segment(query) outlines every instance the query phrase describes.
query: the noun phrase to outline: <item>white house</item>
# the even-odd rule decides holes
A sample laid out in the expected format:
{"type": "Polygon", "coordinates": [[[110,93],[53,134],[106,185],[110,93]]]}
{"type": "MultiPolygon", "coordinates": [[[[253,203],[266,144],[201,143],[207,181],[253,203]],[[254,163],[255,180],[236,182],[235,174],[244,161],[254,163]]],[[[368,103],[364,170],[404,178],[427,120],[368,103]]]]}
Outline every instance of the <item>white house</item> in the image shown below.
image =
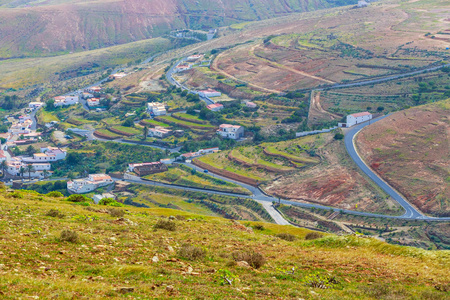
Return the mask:
{"type": "Polygon", "coordinates": [[[27,163],[46,162],[52,162],[65,159],[66,155],[66,150],[60,148],[54,147],[49,147],[47,148],[41,148],[41,153],[37,153],[33,154],[33,157],[25,157],[24,156],[23,161],[27,163]]]}
{"type": "Polygon", "coordinates": [[[224,138],[234,139],[236,140],[241,138],[244,137],[244,128],[241,126],[237,125],[225,124],[221,124],[216,132],[224,138]]]}
{"type": "Polygon", "coordinates": [[[211,148],[201,149],[198,151],[197,152],[199,155],[210,154],[214,153],[219,151],[219,148],[218,147],[215,147],[211,148]]]}
{"type": "Polygon", "coordinates": [[[71,105],[76,104],[79,102],[79,97],[77,96],[57,96],[59,97],[54,97],[54,106],[56,107],[63,106],[67,106],[71,105]]]}
{"type": "Polygon", "coordinates": [[[87,88],[86,87],[85,92],[93,94],[96,93],[100,93],[102,92],[102,88],[98,86],[95,86],[91,87],[87,88]]]}
{"type": "Polygon", "coordinates": [[[207,105],[207,108],[212,111],[216,111],[215,112],[219,111],[225,107],[223,105],[219,103],[217,103],[213,104],[207,105]]]}
{"type": "Polygon", "coordinates": [[[186,60],[189,61],[196,61],[204,57],[204,55],[202,54],[197,54],[189,56],[188,56],[186,60]]]}
{"type": "Polygon", "coordinates": [[[92,98],[95,96],[92,94],[87,92],[83,92],[81,95],[82,98],[86,100],[87,99],[92,98]]]}
{"type": "Polygon", "coordinates": [[[170,136],[172,134],[172,130],[170,130],[160,126],[156,126],[155,128],[149,128],[148,131],[148,136],[152,137],[163,138],[170,136]]]}
{"type": "Polygon", "coordinates": [[[253,102],[249,101],[246,102],[246,107],[254,109],[255,108],[257,108],[257,104],[253,102]]]}
{"type": "Polygon", "coordinates": [[[186,71],[192,68],[192,66],[187,64],[180,64],[176,66],[174,70],[175,73],[186,71]]]}
{"type": "Polygon", "coordinates": [[[29,104],[29,108],[34,109],[32,110],[40,108],[44,103],[40,102],[30,102],[29,104]]]}
{"type": "Polygon", "coordinates": [[[27,120],[31,120],[31,116],[27,114],[28,115],[23,115],[19,116],[19,123],[23,123],[27,120]]]}
{"type": "Polygon", "coordinates": [[[351,127],[357,124],[358,124],[371,120],[373,116],[372,115],[371,113],[367,112],[359,112],[361,113],[357,113],[349,115],[348,115],[346,119],[346,123],[339,123],[338,126],[341,127],[351,127]]]}
{"type": "Polygon", "coordinates": [[[89,107],[93,107],[101,105],[100,104],[100,99],[98,98],[90,98],[88,99],[87,100],[87,104],[89,107]]]}
{"type": "Polygon", "coordinates": [[[78,194],[90,192],[100,187],[106,186],[111,184],[115,181],[108,175],[104,174],[89,174],[88,178],[76,179],[72,181],[67,182],[67,188],[69,192],[78,194]]]}
{"type": "Polygon", "coordinates": [[[198,92],[199,96],[208,97],[219,97],[221,96],[221,92],[211,89],[207,89],[205,90],[201,90],[198,92]]]}
{"type": "Polygon", "coordinates": [[[150,114],[155,116],[166,115],[167,112],[164,103],[154,102],[152,102],[147,104],[147,109],[150,114]]]}

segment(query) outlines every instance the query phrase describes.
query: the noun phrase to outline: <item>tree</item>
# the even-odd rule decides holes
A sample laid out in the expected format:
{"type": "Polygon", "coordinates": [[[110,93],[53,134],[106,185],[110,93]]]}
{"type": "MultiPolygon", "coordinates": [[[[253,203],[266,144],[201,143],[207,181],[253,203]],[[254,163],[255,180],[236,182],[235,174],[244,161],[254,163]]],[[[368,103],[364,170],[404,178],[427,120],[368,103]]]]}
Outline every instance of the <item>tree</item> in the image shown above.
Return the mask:
{"type": "Polygon", "coordinates": [[[2,174],[3,176],[1,177],[5,177],[5,172],[7,168],[7,164],[6,160],[3,160],[0,165],[0,166],[2,169],[2,174]]]}
{"type": "Polygon", "coordinates": [[[21,167],[19,171],[21,177],[23,177],[24,173],[25,173],[25,168],[23,167],[21,167]]]}
{"type": "Polygon", "coordinates": [[[147,138],[149,130],[147,126],[144,126],[143,131],[144,138],[143,139],[145,140],[147,138]]]}
{"type": "Polygon", "coordinates": [[[29,180],[31,180],[31,173],[35,171],[34,167],[32,166],[34,165],[29,164],[28,166],[27,164],[26,171],[28,172],[29,176],[29,180]]]}
{"type": "Polygon", "coordinates": [[[33,146],[31,145],[29,145],[26,150],[26,152],[25,150],[26,154],[30,156],[34,154],[35,152],[35,150],[33,146]]]}
{"type": "Polygon", "coordinates": [[[127,118],[129,119],[126,119],[122,125],[128,127],[134,127],[134,123],[132,118],[127,118]]]}
{"type": "Polygon", "coordinates": [[[48,170],[43,170],[43,175],[45,180],[46,179],[49,173],[48,170]]]}

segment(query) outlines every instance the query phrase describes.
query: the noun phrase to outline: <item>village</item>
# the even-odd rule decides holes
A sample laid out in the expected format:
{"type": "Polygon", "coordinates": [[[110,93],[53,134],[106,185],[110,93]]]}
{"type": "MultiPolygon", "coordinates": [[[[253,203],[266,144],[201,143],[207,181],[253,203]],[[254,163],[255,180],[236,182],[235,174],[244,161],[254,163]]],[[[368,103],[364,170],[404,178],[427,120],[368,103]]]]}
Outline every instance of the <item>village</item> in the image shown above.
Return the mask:
{"type": "MultiPolygon", "coordinates": [[[[78,91],[50,99],[46,102],[32,102],[18,114],[6,116],[4,122],[9,127],[7,132],[0,134],[1,141],[0,160],[2,165],[3,179],[11,184],[15,181],[23,182],[27,181],[32,182],[58,179],[53,174],[52,164],[65,160],[71,149],[71,144],[59,146],[46,139],[62,122],[54,120],[39,125],[36,115],[41,116],[38,110],[44,110],[47,114],[74,107],[79,107],[85,111],[100,114],[110,109],[109,103],[116,100],[117,96],[111,95],[107,88],[97,84],[78,91]],[[34,151],[33,144],[40,145],[39,152],[34,151]],[[18,147],[23,147],[28,144],[26,151],[18,151],[18,147]]],[[[246,127],[234,122],[214,125],[197,117],[201,110],[195,110],[193,115],[186,114],[186,110],[173,112],[166,102],[146,102],[144,112],[150,118],[139,119],[135,110],[125,110],[125,116],[142,129],[143,141],[139,140],[108,138],[104,131],[97,129],[91,130],[78,126],[66,129],[65,140],[72,140],[74,135],[83,140],[112,140],[118,142],[134,142],[141,145],[158,148],[160,143],[168,139],[183,141],[190,132],[210,140],[212,134],[222,139],[243,142],[252,137],[253,133],[245,131],[246,127]],[[150,138],[152,143],[145,142],[150,138]]],[[[149,175],[167,171],[172,164],[191,163],[193,159],[209,154],[221,152],[217,146],[187,152],[153,161],[129,162],[127,170],[123,170],[120,179],[104,173],[88,174],[81,174],[76,178],[69,178],[66,189],[69,193],[82,194],[91,193],[100,188],[108,187],[108,198],[114,194],[109,193],[117,180],[135,178],[141,179],[149,175]]],[[[182,73],[199,66],[209,66],[212,61],[203,54],[194,54],[183,59],[173,66],[173,73],[169,71],[168,75],[181,89],[199,97],[205,103],[204,107],[211,112],[220,116],[220,112],[228,107],[230,102],[217,101],[213,99],[221,99],[222,93],[212,88],[193,90],[188,89],[177,81],[172,74],[182,73]]],[[[337,127],[348,128],[372,119],[372,114],[365,112],[348,115],[345,123],[339,123],[337,127]]],[[[248,100],[239,106],[251,111],[258,110],[258,104],[248,100]]],[[[128,76],[124,71],[109,76],[106,83],[128,76]]],[[[312,131],[308,132],[298,132],[296,136],[302,136],[319,133],[324,131],[312,131]]],[[[96,200],[100,199],[102,194],[95,194],[96,200]]],[[[177,149],[181,148],[179,143],[177,149]]]]}

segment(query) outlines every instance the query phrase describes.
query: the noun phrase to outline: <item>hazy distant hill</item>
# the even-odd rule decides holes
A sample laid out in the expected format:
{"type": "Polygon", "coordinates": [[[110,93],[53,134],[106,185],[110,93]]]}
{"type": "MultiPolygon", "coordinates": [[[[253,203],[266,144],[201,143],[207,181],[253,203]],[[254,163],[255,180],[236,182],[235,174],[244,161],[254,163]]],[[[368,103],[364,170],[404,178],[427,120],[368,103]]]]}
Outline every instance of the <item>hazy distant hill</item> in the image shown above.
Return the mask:
{"type": "Polygon", "coordinates": [[[27,0],[0,0],[0,58],[42,55],[54,52],[75,51],[99,48],[159,36],[173,29],[185,28],[204,29],[245,21],[265,19],[294,12],[310,11],[330,7],[355,3],[353,0],[315,0],[311,1],[303,0],[96,0],[92,1],[68,0],[31,1],[27,0]]]}

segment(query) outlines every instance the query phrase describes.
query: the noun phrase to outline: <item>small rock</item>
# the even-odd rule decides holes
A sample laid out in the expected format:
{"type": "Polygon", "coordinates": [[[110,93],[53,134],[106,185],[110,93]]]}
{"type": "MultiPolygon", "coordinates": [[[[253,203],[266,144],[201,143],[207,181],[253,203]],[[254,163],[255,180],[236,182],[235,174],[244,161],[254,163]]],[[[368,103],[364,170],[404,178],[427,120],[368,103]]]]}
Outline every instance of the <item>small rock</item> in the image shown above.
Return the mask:
{"type": "Polygon", "coordinates": [[[193,272],[193,268],[190,266],[189,265],[187,272],[189,274],[191,274],[193,272]]]}
{"type": "Polygon", "coordinates": [[[176,258],[171,258],[166,260],[168,261],[166,262],[176,262],[179,260],[176,258]]]}
{"type": "Polygon", "coordinates": [[[174,252],[174,250],[172,246],[168,246],[167,245],[166,250],[170,252],[174,252]]]}
{"type": "Polygon", "coordinates": [[[133,287],[121,287],[117,288],[117,291],[120,293],[124,294],[133,292],[136,289],[133,287]]]}
{"type": "Polygon", "coordinates": [[[170,285],[166,286],[166,291],[170,293],[171,293],[175,290],[174,289],[173,285],[170,285]]]}
{"type": "Polygon", "coordinates": [[[175,217],[173,216],[169,216],[169,220],[175,220],[175,217]]]}
{"type": "Polygon", "coordinates": [[[155,255],[152,259],[152,262],[155,263],[159,262],[159,258],[156,256],[155,255]]]}
{"type": "Polygon", "coordinates": [[[238,263],[237,261],[237,266],[245,268],[250,268],[250,264],[249,266],[248,262],[244,261],[239,261],[238,263]]]}

